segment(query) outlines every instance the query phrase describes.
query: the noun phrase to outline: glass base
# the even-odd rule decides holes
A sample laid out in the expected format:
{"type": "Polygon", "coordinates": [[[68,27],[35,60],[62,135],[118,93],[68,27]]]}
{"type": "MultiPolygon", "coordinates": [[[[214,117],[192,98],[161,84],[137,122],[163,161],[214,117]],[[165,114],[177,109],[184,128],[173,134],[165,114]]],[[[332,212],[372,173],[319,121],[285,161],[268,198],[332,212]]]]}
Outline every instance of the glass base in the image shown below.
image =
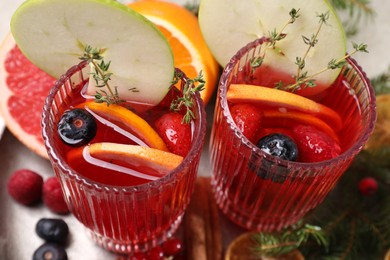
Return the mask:
{"type": "Polygon", "coordinates": [[[99,234],[88,228],[86,230],[90,238],[98,245],[106,250],[110,251],[117,254],[130,254],[138,252],[145,252],[159,245],[165,241],[169,238],[173,236],[176,231],[181,223],[184,215],[181,215],[173,222],[169,230],[164,231],[157,236],[152,237],[145,241],[122,241],[106,237],[99,234]]]}

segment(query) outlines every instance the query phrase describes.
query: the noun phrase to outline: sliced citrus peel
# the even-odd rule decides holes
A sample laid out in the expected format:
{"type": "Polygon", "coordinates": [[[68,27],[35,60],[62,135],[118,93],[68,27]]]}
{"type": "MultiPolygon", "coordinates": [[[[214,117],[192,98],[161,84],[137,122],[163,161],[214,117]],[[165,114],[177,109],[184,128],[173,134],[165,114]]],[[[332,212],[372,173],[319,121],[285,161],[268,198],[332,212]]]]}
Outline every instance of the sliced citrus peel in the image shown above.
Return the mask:
{"type": "Polygon", "coordinates": [[[92,164],[107,168],[115,168],[117,171],[137,177],[149,180],[155,180],[167,174],[173,170],[183,161],[183,157],[167,152],[152,148],[135,145],[121,144],[105,142],[98,143],[94,143],[87,146],[72,150],[68,155],[68,161],[74,161],[83,159],[92,164]]]}
{"type": "Polygon", "coordinates": [[[342,120],[338,113],[326,106],[309,99],[293,93],[271,88],[253,85],[241,84],[231,84],[227,92],[227,98],[229,102],[236,103],[240,103],[245,102],[262,104],[265,106],[281,109],[294,110],[314,115],[324,120],[337,131],[342,128],[342,120]]]}
{"type": "Polygon", "coordinates": [[[152,148],[155,148],[164,151],[169,151],[166,145],[157,132],[142,118],[133,112],[123,106],[112,104],[108,106],[107,104],[103,103],[98,103],[92,101],[81,104],[81,106],[93,112],[102,117],[107,119],[116,121],[123,125],[128,129],[135,133],[139,138],[152,148]]]}
{"type": "Polygon", "coordinates": [[[267,118],[269,121],[273,121],[276,119],[277,122],[280,122],[280,120],[292,120],[295,124],[299,123],[297,124],[311,125],[324,132],[331,137],[331,138],[339,143],[339,139],[337,135],[333,129],[326,123],[322,120],[309,114],[304,113],[295,111],[283,112],[282,112],[275,110],[265,110],[267,111],[263,111],[263,117],[267,122],[267,118]]]}

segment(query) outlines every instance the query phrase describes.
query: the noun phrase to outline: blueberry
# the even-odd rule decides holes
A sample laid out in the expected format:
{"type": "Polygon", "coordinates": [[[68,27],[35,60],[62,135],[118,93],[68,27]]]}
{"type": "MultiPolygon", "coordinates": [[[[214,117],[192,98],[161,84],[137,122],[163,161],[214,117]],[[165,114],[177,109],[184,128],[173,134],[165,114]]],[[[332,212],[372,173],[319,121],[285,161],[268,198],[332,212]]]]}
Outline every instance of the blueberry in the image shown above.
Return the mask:
{"type": "MultiPolygon", "coordinates": [[[[298,150],[296,145],[293,139],[283,134],[278,133],[274,133],[266,136],[262,138],[258,141],[257,146],[264,152],[277,157],[284,160],[296,161],[298,156],[298,150]]],[[[256,156],[251,156],[248,167],[257,174],[257,176],[265,180],[269,179],[276,183],[283,183],[286,179],[290,172],[285,165],[278,164],[272,161],[265,158],[259,158],[256,156]]]]}
{"type": "Polygon", "coordinates": [[[68,258],[67,254],[64,248],[57,244],[53,243],[46,243],[42,245],[34,252],[33,256],[33,260],[67,260],[68,258]]]}
{"type": "Polygon", "coordinates": [[[96,123],[93,117],[89,112],[84,109],[77,108],[64,112],[58,124],[58,133],[63,142],[71,146],[81,146],[88,143],[96,135],[97,127],[96,123]]]}
{"type": "Polygon", "coordinates": [[[293,139],[292,139],[286,135],[278,133],[274,133],[266,136],[262,138],[258,141],[257,145],[260,149],[266,153],[284,160],[292,161],[296,161],[298,157],[298,149],[296,144],[293,139]]]}
{"type": "Polygon", "coordinates": [[[40,237],[48,242],[52,242],[61,243],[65,242],[68,236],[69,230],[68,226],[65,221],[61,219],[49,218],[43,218],[38,221],[36,225],[35,230],[39,237],[40,237]]]}

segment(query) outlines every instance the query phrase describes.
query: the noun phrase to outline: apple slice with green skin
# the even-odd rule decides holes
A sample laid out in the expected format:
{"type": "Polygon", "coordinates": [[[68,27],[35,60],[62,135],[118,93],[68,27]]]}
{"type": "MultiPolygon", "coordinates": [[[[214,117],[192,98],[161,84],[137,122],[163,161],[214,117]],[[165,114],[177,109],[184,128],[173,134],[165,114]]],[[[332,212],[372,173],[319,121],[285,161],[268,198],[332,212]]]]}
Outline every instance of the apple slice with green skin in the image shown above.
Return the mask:
{"type": "MultiPolygon", "coordinates": [[[[113,74],[109,83],[111,87],[117,87],[120,99],[137,103],[144,103],[152,106],[158,104],[169,90],[174,73],[174,67],[172,51],[166,39],[154,25],[148,20],[128,7],[113,0],[27,0],[15,12],[11,21],[11,31],[19,47],[28,59],[40,68],[57,79],[72,66],[79,63],[86,45],[99,49],[105,49],[104,58],[105,62],[111,61],[109,72],[113,74]],[[135,88],[138,92],[130,91],[135,88]]],[[[88,92],[94,95],[96,90],[92,83],[88,92]]]]}
{"type": "MultiPolygon", "coordinates": [[[[302,36],[309,38],[316,33],[319,27],[319,14],[329,14],[328,20],[322,27],[318,36],[318,42],[309,52],[305,60],[306,64],[305,70],[311,75],[327,67],[329,61],[342,58],[346,52],[346,41],[343,28],[333,9],[326,0],[232,0],[202,0],[199,9],[199,23],[205,39],[211,51],[222,66],[226,65],[239,49],[258,38],[269,36],[272,31],[280,32],[290,19],[289,13],[293,8],[299,11],[299,16],[293,24],[287,25],[283,31],[286,35],[284,39],[278,42],[275,49],[267,51],[266,58],[262,66],[268,66],[279,71],[283,74],[295,76],[297,72],[296,57],[303,57],[308,49],[308,45],[304,43],[302,36]]],[[[335,69],[322,73],[314,78],[317,87],[305,89],[301,94],[307,96],[317,94],[330,85],[336,78],[341,69],[335,69]]]]}

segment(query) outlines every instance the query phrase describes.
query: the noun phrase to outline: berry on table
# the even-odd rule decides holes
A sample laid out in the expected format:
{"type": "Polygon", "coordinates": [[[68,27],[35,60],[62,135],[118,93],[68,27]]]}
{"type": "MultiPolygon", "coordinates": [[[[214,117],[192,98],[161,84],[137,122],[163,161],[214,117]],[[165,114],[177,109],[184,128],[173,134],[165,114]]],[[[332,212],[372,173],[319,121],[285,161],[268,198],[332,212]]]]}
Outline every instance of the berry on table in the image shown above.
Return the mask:
{"type": "Polygon", "coordinates": [[[298,157],[298,149],[293,139],[286,135],[278,133],[274,133],[263,137],[258,141],[257,145],[261,150],[270,155],[275,156],[284,160],[296,161],[298,157]]]}
{"type": "Polygon", "coordinates": [[[62,116],[58,124],[58,133],[62,141],[67,144],[71,146],[81,146],[86,144],[95,137],[97,129],[96,123],[92,115],[86,110],[77,108],[78,109],[67,110],[62,116]]]}
{"type": "Polygon", "coordinates": [[[164,254],[163,250],[161,246],[157,246],[153,248],[147,253],[147,259],[150,260],[160,260],[164,259],[164,254]]]}
{"type": "Polygon", "coordinates": [[[166,241],[162,244],[162,249],[164,253],[165,256],[175,256],[179,254],[183,249],[183,245],[181,240],[176,238],[173,238],[166,241]]]}
{"type": "Polygon", "coordinates": [[[377,192],[378,188],[378,183],[376,179],[372,177],[366,177],[362,179],[361,179],[359,183],[358,184],[358,189],[361,194],[365,196],[370,196],[374,195],[377,192]]]}
{"type": "Polygon", "coordinates": [[[37,235],[43,239],[48,242],[63,243],[65,242],[67,238],[69,233],[69,229],[68,226],[65,221],[61,219],[49,218],[41,218],[37,223],[35,229],[37,235]]]}
{"type": "Polygon", "coordinates": [[[37,173],[33,171],[26,169],[21,169],[14,172],[9,179],[7,183],[7,187],[9,195],[16,201],[24,205],[30,205],[34,203],[39,201],[41,198],[43,182],[43,178],[37,173]]]}
{"type": "Polygon", "coordinates": [[[61,246],[55,243],[46,243],[42,245],[34,252],[32,260],[67,260],[68,258],[67,254],[64,248],[61,246]]]}
{"type": "Polygon", "coordinates": [[[67,205],[64,199],[64,197],[59,180],[58,181],[57,177],[54,176],[49,178],[45,181],[43,185],[42,196],[44,204],[52,211],[59,214],[65,214],[69,213],[69,210],[67,205]]]}

